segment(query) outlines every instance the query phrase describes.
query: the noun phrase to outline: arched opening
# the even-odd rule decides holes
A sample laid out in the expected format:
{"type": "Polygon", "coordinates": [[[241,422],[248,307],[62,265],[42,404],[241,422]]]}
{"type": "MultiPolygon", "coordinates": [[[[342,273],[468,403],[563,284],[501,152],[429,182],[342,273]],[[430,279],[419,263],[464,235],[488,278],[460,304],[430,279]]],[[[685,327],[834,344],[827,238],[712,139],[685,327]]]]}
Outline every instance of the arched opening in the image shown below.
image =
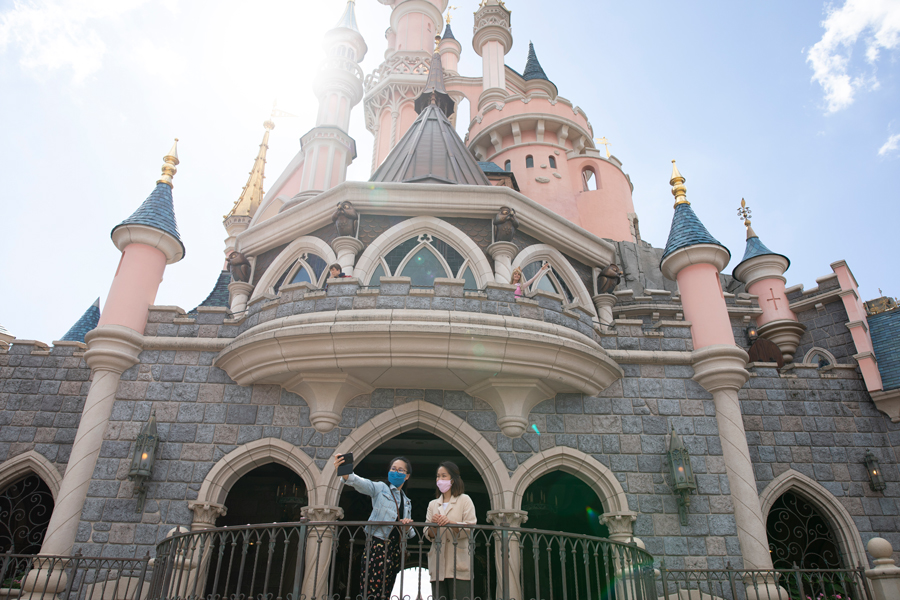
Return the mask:
{"type": "Polygon", "coordinates": [[[834,356],[824,348],[814,347],[808,351],[803,360],[803,363],[816,365],[820,369],[833,365],[836,363],[834,356]]]}
{"type": "MultiPolygon", "coordinates": [[[[542,290],[563,296],[567,302],[572,302],[574,298],[568,287],[553,266],[552,264],[550,268],[538,281],[532,283],[531,290],[542,290]]],[[[523,274],[527,282],[538,273],[544,261],[539,260],[531,262],[523,268],[523,274]]]]}
{"type": "MultiPolygon", "coordinates": [[[[440,462],[450,460],[459,466],[465,489],[475,505],[478,524],[487,524],[487,513],[491,508],[488,489],[474,464],[450,443],[419,428],[398,435],[384,442],[355,464],[354,473],[369,480],[386,481],[390,461],[397,456],[406,456],[412,463],[412,476],[404,489],[412,504],[412,517],[415,522],[425,522],[427,506],[436,496],[435,477],[440,462]]],[[[360,567],[365,549],[365,539],[362,531],[346,531],[341,533],[336,554],[335,572],[349,575],[335,581],[333,594],[343,597],[358,597],[360,593],[360,567]]],[[[422,590],[424,599],[431,595],[428,573],[427,554],[431,544],[417,536],[408,541],[409,553],[404,560],[403,587],[404,595],[417,588],[416,577],[421,573],[412,569],[422,569],[425,573],[422,590]]],[[[344,521],[366,521],[372,511],[372,499],[345,485],[341,493],[339,505],[344,511],[344,521]]],[[[486,536],[477,534],[473,554],[475,569],[472,580],[475,584],[475,597],[485,597],[488,556],[485,546],[486,536]]],[[[401,578],[398,574],[393,591],[399,594],[401,578]]]]}
{"type": "Polygon", "coordinates": [[[592,168],[588,167],[582,171],[583,185],[583,191],[596,191],[599,187],[599,177],[592,168]]]}
{"type": "Polygon", "coordinates": [[[555,157],[551,155],[551,156],[547,157],[549,158],[549,164],[550,168],[555,169],[557,168],[557,165],[555,157]]]}
{"type": "MultiPolygon", "coordinates": [[[[296,567],[298,547],[295,530],[258,528],[238,530],[214,537],[210,555],[214,558],[207,571],[207,593],[227,598],[239,592],[250,597],[263,593],[264,586],[293,581],[296,567]],[[270,565],[267,577],[259,576],[265,571],[259,565],[270,565]]],[[[300,511],[308,502],[307,488],[302,477],[283,465],[276,463],[269,463],[251,470],[236,481],[228,492],[224,502],[227,513],[217,518],[215,527],[230,527],[255,524],[279,523],[299,521],[301,517],[300,511]]]]}
{"type": "Polygon", "coordinates": [[[25,554],[38,554],[54,507],[53,494],[48,486],[38,475],[30,473],[0,490],[0,553],[25,554]]]}
{"type": "Polygon", "coordinates": [[[461,139],[465,139],[468,133],[471,116],[471,104],[466,96],[464,96],[457,101],[454,113],[452,117],[454,120],[455,130],[461,139]]]}
{"type": "Polygon", "coordinates": [[[504,171],[509,172],[511,172],[511,162],[510,160],[506,160],[504,164],[504,171]]]}
{"type": "MultiPolygon", "coordinates": [[[[599,516],[605,512],[601,499],[589,485],[574,475],[561,471],[552,471],[540,477],[526,489],[522,501],[522,509],[528,512],[528,520],[523,527],[543,530],[588,535],[605,538],[609,536],[608,527],[599,523],[599,516]]],[[[599,591],[606,588],[604,584],[596,580],[594,576],[605,574],[605,570],[593,571],[575,559],[591,553],[586,547],[580,547],[580,541],[534,535],[524,537],[522,543],[523,564],[533,567],[524,578],[524,597],[531,598],[564,597],[563,590],[576,590],[576,581],[583,586],[586,580],[591,587],[589,597],[600,597],[599,591]],[[563,555],[570,555],[570,561],[562,560],[563,555]],[[533,573],[543,573],[542,577],[535,577],[533,573]],[[585,568],[589,570],[590,576],[586,577],[585,568]]],[[[598,554],[607,554],[612,548],[600,546],[598,554]]],[[[587,597],[586,590],[582,590],[582,597],[587,597]]]]}
{"type": "Polygon", "coordinates": [[[526,168],[533,168],[534,166],[534,161],[533,156],[529,155],[527,156],[526,157],[526,168]]]}

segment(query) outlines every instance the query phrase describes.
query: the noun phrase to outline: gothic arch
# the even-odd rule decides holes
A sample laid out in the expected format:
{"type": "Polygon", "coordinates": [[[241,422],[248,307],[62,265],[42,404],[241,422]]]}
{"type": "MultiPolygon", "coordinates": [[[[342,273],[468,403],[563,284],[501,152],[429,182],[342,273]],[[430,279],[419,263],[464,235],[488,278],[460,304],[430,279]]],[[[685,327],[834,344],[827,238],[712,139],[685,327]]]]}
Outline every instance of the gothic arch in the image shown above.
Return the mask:
{"type": "Polygon", "coordinates": [[[301,449],[283,440],[275,438],[264,438],[240,446],[227,454],[214,465],[202,483],[196,502],[223,505],[228,492],[237,480],[247,473],[258,467],[274,462],[287,467],[299,475],[307,486],[310,505],[316,504],[315,500],[316,486],[320,473],[318,468],[311,458],[301,449]]]}
{"type": "Polygon", "coordinates": [[[817,346],[814,346],[806,353],[802,361],[803,364],[818,364],[811,362],[813,357],[817,354],[821,355],[828,361],[830,365],[838,365],[837,361],[832,353],[825,349],[817,346]]]}
{"type": "Polygon", "coordinates": [[[421,216],[405,220],[390,228],[370,244],[357,261],[354,271],[354,276],[359,278],[361,282],[368,283],[368,279],[378,264],[378,260],[395,246],[412,237],[425,233],[431,234],[453,246],[464,258],[468,259],[480,289],[494,280],[493,272],[483,252],[472,239],[460,230],[447,222],[434,217],[421,216]]]}
{"type": "Polygon", "coordinates": [[[528,487],[538,479],[549,472],[561,470],[577,477],[589,485],[597,494],[604,504],[605,513],[619,513],[629,511],[627,499],[623,488],[611,470],[592,457],[576,449],[562,446],[557,446],[534,455],[518,467],[510,481],[513,492],[513,510],[520,510],[523,496],[528,487]]]}
{"type": "Polygon", "coordinates": [[[820,510],[832,527],[841,549],[845,554],[850,568],[868,564],[865,549],[854,521],[847,510],[832,493],[811,478],[794,470],[788,470],[771,481],[760,495],[760,503],[763,517],[765,522],[775,501],[783,494],[789,491],[797,494],[820,510]]]}
{"type": "Polygon", "coordinates": [[[62,479],[60,473],[48,459],[35,451],[31,450],[6,461],[0,464],[0,489],[4,489],[10,484],[32,472],[39,476],[50,489],[54,502],[58,501],[58,495],[62,479]]]}
{"type": "Polygon", "coordinates": [[[513,270],[517,267],[521,268],[537,260],[547,260],[562,278],[573,294],[575,300],[580,304],[581,308],[596,316],[595,309],[589,293],[577,272],[566,257],[555,248],[547,244],[535,244],[523,249],[515,258],[512,264],[513,270]]]}
{"type": "MultiPolygon", "coordinates": [[[[395,407],[377,415],[355,429],[336,449],[335,453],[353,452],[355,461],[361,459],[385,441],[398,435],[414,429],[421,429],[437,436],[451,444],[470,460],[484,480],[491,500],[491,508],[495,510],[508,506],[512,496],[510,483],[505,465],[497,452],[477,430],[452,412],[441,407],[424,401],[414,401],[395,407]]],[[[332,460],[328,461],[321,474],[320,486],[316,493],[324,505],[337,506],[341,489],[332,460]]]]}
{"type": "Polygon", "coordinates": [[[328,265],[337,262],[334,252],[326,242],[313,236],[303,236],[294,241],[285,248],[272,263],[261,277],[252,294],[251,299],[267,293],[274,293],[274,287],[281,275],[305,252],[313,253],[321,257],[328,265]]]}

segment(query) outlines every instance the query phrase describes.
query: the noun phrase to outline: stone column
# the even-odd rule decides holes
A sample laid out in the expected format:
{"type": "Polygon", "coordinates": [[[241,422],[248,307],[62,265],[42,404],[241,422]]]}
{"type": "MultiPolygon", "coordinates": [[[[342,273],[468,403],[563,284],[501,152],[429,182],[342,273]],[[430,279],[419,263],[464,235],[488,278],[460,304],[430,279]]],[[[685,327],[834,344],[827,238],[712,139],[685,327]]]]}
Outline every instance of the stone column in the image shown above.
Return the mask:
{"type": "Polygon", "coordinates": [[[313,505],[302,508],[301,514],[310,521],[305,548],[305,567],[302,590],[303,598],[325,598],[328,591],[328,578],[333,544],[336,531],[336,526],[315,526],[315,522],[331,522],[340,520],[344,517],[343,509],[337,506],[323,505],[313,505]]]}
{"type": "Polygon", "coordinates": [[[895,563],[892,557],[893,549],[890,543],[885,539],[876,537],[871,539],[867,545],[867,549],[874,559],[874,568],[864,571],[873,590],[874,600],[890,600],[900,598],[900,568],[895,563]]]}
{"type": "MultiPolygon", "coordinates": [[[[84,358],[92,370],[92,383],[85,404],[70,456],[40,553],[44,555],[71,555],[84,503],[110,417],[121,373],[135,364],[141,351],[142,336],[130,328],[118,325],[103,325],[85,335],[87,349],[84,358]]],[[[64,589],[66,581],[65,572],[49,573],[39,567],[30,572],[23,586],[26,591],[34,593],[58,593],[64,589]]]]}
{"type": "MultiPolygon", "coordinates": [[[[511,531],[508,540],[509,557],[508,562],[509,584],[509,598],[517,600],[523,598],[521,584],[521,563],[520,534],[511,531]]],[[[501,510],[488,510],[487,517],[491,525],[516,528],[521,527],[528,519],[528,511],[520,510],[501,510]]],[[[503,561],[501,539],[499,532],[494,536],[497,582],[496,598],[502,598],[502,582],[501,575],[503,568],[503,561]]]]}
{"type": "MultiPolygon", "coordinates": [[[[219,541],[214,533],[194,535],[189,547],[185,548],[190,571],[184,585],[183,591],[185,596],[201,597],[204,595],[209,566],[216,546],[215,542],[219,541]]],[[[193,520],[191,524],[191,532],[199,532],[214,528],[217,517],[227,515],[227,507],[214,503],[193,501],[188,503],[188,507],[193,513],[193,520]]]]}
{"type": "Polygon", "coordinates": [[[365,247],[362,241],[350,236],[341,236],[336,238],[330,243],[337,256],[337,261],[341,266],[344,274],[352,276],[357,254],[365,247]]]}
{"type": "Polygon", "coordinates": [[[633,540],[633,525],[636,520],[636,513],[629,511],[621,511],[623,512],[604,513],[599,516],[599,523],[608,527],[609,533],[609,540],[622,543],[631,543],[633,540]]]}
{"type": "MultiPolygon", "coordinates": [[[[693,379],[713,395],[717,422],[734,509],[734,514],[745,570],[771,570],[773,566],[767,540],[766,524],[762,513],[738,398],[738,391],[750,377],[746,367],[748,356],[740,347],[725,345],[710,345],[693,352],[692,360],[695,373],[693,379]]],[[[766,587],[772,599],[787,598],[786,591],[780,588],[772,581],[758,581],[758,585],[766,587]]]]}
{"type": "MultiPolygon", "coordinates": [[[[628,511],[605,513],[599,516],[600,523],[607,526],[609,530],[609,540],[627,544],[641,542],[633,537],[633,524],[636,520],[636,513],[628,511]]],[[[625,551],[623,556],[621,547],[614,547],[612,554],[615,571],[617,575],[616,581],[617,597],[627,598],[638,597],[634,585],[634,579],[632,565],[632,555],[625,551]]],[[[643,548],[642,541],[638,547],[643,548]]]]}
{"type": "Polygon", "coordinates": [[[488,247],[487,250],[494,260],[495,282],[508,285],[511,280],[512,272],[511,262],[519,252],[518,248],[513,242],[495,242],[488,247]]]}
{"type": "Polygon", "coordinates": [[[230,310],[233,315],[238,315],[246,310],[248,301],[255,286],[247,282],[242,282],[232,281],[228,287],[230,295],[230,310]]]}
{"type": "Polygon", "coordinates": [[[598,294],[591,297],[595,305],[600,323],[601,330],[608,331],[611,327],[613,323],[613,318],[612,307],[617,303],[617,296],[610,294],[598,294]]]}

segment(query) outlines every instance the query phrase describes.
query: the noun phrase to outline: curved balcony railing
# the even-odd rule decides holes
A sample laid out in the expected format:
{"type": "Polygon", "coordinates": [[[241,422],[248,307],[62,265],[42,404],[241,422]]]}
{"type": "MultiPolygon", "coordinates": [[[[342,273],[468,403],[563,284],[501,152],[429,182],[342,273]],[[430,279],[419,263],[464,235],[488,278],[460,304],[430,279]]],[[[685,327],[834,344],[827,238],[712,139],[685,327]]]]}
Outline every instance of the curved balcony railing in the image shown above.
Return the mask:
{"type": "Polygon", "coordinates": [[[401,527],[395,522],[302,522],[283,524],[253,525],[204,530],[171,536],[158,544],[151,584],[146,600],[206,599],[311,600],[448,600],[452,599],[648,600],[657,598],[652,557],[639,547],[596,537],[539,530],[479,525],[442,528],[417,522],[409,526],[416,534],[409,538],[400,535],[401,527]],[[369,559],[373,550],[373,529],[392,530],[394,543],[400,545],[400,571],[391,589],[369,590],[369,559]],[[471,591],[453,591],[441,596],[434,596],[429,575],[471,582],[471,591]],[[433,542],[422,535],[428,526],[442,532],[433,542]],[[430,550],[433,571],[428,571],[430,550]]]}

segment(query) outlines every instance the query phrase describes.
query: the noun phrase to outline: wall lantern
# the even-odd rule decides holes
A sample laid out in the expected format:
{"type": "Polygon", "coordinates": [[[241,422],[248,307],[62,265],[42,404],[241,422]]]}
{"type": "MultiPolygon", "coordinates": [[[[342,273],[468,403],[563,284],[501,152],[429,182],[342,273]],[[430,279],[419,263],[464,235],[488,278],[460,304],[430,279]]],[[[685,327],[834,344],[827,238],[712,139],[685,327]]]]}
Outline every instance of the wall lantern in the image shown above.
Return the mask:
{"type": "Polygon", "coordinates": [[[746,334],[748,339],[751,343],[755,341],[759,338],[759,334],[758,329],[756,325],[750,324],[746,330],[746,334]]]}
{"type": "Polygon", "coordinates": [[[882,475],[878,458],[873,454],[871,450],[867,450],[865,457],[865,461],[870,480],[870,486],[873,491],[882,491],[886,489],[886,484],[882,475]]]}
{"type": "Polygon", "coordinates": [[[688,525],[687,508],[690,503],[690,494],[697,488],[692,471],[689,454],[680,437],[672,426],[667,456],[672,473],[674,490],[679,494],[679,512],[682,525],[688,525]]]}
{"type": "Polygon", "coordinates": [[[154,462],[159,439],[156,420],[154,411],[148,421],[137,436],[131,465],[128,475],[129,480],[135,482],[135,491],[138,497],[136,512],[142,514],[146,497],[146,481],[150,479],[154,462]]]}

